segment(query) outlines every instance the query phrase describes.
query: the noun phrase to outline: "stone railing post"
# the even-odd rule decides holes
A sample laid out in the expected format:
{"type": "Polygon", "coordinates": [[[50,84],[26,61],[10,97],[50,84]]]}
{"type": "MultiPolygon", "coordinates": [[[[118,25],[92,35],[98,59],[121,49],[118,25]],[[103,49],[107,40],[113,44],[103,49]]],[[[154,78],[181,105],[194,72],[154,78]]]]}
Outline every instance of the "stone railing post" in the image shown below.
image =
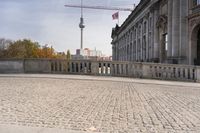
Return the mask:
{"type": "Polygon", "coordinates": [[[70,69],[69,73],[72,73],[72,63],[74,62],[70,61],[69,63],[69,67],[70,69]]]}
{"type": "Polygon", "coordinates": [[[150,78],[151,77],[150,72],[150,65],[145,63],[142,63],[142,78],[150,78]]]}
{"type": "Polygon", "coordinates": [[[196,82],[200,82],[200,67],[198,65],[196,68],[196,82]]]}
{"type": "Polygon", "coordinates": [[[113,75],[114,71],[112,70],[114,70],[112,62],[108,62],[110,63],[110,75],[109,73],[110,76],[113,75]]]}
{"type": "Polygon", "coordinates": [[[96,61],[92,61],[91,64],[91,74],[94,75],[98,75],[99,73],[99,63],[96,61]]]}
{"type": "Polygon", "coordinates": [[[65,65],[65,69],[66,73],[69,73],[69,70],[68,72],[70,65],[69,67],[69,62],[71,61],[67,60],[66,60],[64,64],[65,65]]]}

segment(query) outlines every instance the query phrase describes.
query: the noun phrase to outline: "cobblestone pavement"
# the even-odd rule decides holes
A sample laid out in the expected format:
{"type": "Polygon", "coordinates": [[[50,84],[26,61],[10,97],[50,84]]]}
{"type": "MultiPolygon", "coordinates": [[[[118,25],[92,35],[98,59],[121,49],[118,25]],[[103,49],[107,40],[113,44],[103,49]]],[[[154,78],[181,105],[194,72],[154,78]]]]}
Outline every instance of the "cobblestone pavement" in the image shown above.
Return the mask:
{"type": "Polygon", "coordinates": [[[118,80],[112,80],[112,77],[109,78],[101,77],[91,81],[92,77],[88,78],[83,76],[76,76],[72,79],[69,78],[70,76],[59,78],[59,75],[49,78],[22,76],[21,77],[5,76],[0,75],[0,125],[13,125],[30,127],[54,128],[78,131],[93,132],[130,133],[144,132],[151,133],[168,133],[176,133],[200,132],[200,91],[199,84],[191,83],[191,86],[185,83],[181,83],[172,85],[165,84],[162,80],[162,84],[146,83],[145,84],[133,82],[129,79],[122,78],[118,78],[118,80]]]}

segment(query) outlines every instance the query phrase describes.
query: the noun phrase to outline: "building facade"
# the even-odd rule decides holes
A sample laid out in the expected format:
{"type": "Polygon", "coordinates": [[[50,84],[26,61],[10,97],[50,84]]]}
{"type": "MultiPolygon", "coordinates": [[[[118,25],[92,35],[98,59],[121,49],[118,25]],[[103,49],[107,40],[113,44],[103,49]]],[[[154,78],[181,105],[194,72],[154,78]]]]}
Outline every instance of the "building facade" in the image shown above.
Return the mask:
{"type": "Polygon", "coordinates": [[[120,61],[150,62],[164,63],[181,64],[200,65],[200,0],[141,0],[140,2],[133,12],[132,12],[121,26],[116,26],[112,31],[112,52],[113,60],[120,61]]]}

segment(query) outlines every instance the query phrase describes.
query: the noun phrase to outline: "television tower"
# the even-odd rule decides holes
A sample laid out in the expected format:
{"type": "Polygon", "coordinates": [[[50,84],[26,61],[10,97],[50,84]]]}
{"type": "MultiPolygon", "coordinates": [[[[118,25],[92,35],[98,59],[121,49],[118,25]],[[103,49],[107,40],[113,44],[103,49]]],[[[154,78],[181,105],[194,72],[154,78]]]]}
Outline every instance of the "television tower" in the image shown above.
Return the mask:
{"type": "Polygon", "coordinates": [[[83,29],[85,28],[83,14],[83,6],[82,8],[83,4],[83,0],[81,0],[81,14],[79,27],[81,30],[81,43],[80,50],[84,49],[83,48],[83,29]]]}

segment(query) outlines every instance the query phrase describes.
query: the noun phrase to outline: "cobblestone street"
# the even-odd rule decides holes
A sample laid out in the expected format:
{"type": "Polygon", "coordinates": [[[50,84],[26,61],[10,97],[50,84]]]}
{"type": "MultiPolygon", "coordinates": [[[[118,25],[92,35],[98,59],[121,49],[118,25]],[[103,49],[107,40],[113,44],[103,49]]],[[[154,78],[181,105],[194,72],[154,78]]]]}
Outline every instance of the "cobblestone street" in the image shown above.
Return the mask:
{"type": "Polygon", "coordinates": [[[75,76],[70,77],[70,75],[65,76],[57,75],[50,77],[30,76],[25,75],[20,76],[0,75],[0,125],[13,126],[36,127],[77,131],[78,132],[100,132],[123,133],[133,133],[142,132],[153,133],[178,132],[176,133],[200,132],[200,89],[199,84],[191,83],[172,82],[168,84],[164,81],[141,80],[140,82],[135,82],[134,79],[105,77],[75,76]]]}

